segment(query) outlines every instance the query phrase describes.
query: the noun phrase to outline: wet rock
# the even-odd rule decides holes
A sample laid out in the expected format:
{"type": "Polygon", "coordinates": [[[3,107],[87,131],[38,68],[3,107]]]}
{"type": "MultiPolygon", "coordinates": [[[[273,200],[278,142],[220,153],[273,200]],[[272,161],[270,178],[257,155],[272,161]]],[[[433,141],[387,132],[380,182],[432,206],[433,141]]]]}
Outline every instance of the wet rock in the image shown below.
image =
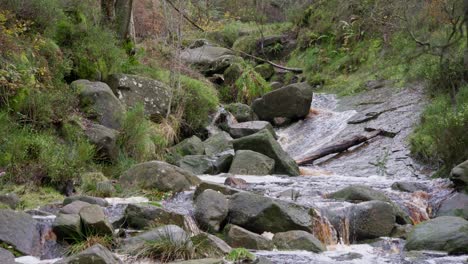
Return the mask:
{"type": "Polygon", "coordinates": [[[20,199],[16,194],[12,193],[9,193],[5,194],[1,194],[0,197],[0,204],[4,204],[11,208],[12,209],[16,209],[20,202],[20,199]]]}
{"type": "Polygon", "coordinates": [[[257,152],[267,156],[275,160],[275,167],[274,172],[278,174],[284,174],[292,176],[300,175],[299,169],[296,163],[281,147],[269,131],[265,129],[261,131],[249,136],[234,140],[233,142],[235,150],[249,150],[257,152]]]}
{"type": "Polygon", "coordinates": [[[450,175],[450,179],[454,184],[458,190],[463,190],[468,193],[468,160],[464,162],[453,168],[450,175]]]}
{"type": "Polygon", "coordinates": [[[278,194],[276,198],[287,199],[294,201],[296,201],[301,195],[300,191],[292,189],[288,189],[278,194]]]}
{"type": "Polygon", "coordinates": [[[194,198],[195,198],[206,190],[210,189],[221,193],[225,195],[232,195],[242,191],[234,188],[233,188],[220,184],[209,182],[201,182],[196,189],[194,194],[194,198]]]}
{"type": "Polygon", "coordinates": [[[147,242],[152,242],[164,239],[170,239],[175,244],[186,244],[190,239],[189,235],[181,228],[175,225],[167,225],[165,226],[159,227],[145,232],[136,236],[124,239],[122,245],[124,252],[133,252],[143,245],[147,242]]]}
{"type": "Polygon", "coordinates": [[[333,257],[331,257],[332,259],[340,262],[349,261],[350,261],[363,258],[363,255],[359,253],[354,252],[350,252],[339,256],[333,257]]]}
{"type": "Polygon", "coordinates": [[[229,203],[229,209],[228,222],[245,228],[250,231],[257,233],[270,232],[274,233],[279,232],[284,232],[292,230],[298,230],[311,231],[313,227],[314,213],[312,209],[306,208],[295,204],[273,199],[266,197],[246,192],[240,192],[232,196],[229,203]]]}
{"type": "Polygon", "coordinates": [[[227,177],[224,183],[224,185],[225,185],[236,188],[243,189],[247,187],[248,187],[248,183],[244,179],[232,177],[227,177]]]}
{"type": "Polygon", "coordinates": [[[186,139],[174,146],[169,150],[170,153],[173,157],[174,161],[177,161],[183,157],[189,155],[203,155],[205,150],[204,149],[205,147],[201,139],[196,136],[192,136],[192,137],[186,139]]]}
{"type": "Polygon", "coordinates": [[[272,250],[273,246],[273,242],[262,236],[249,231],[245,229],[235,225],[228,225],[225,230],[226,234],[226,241],[231,247],[236,248],[244,248],[258,250],[272,250]]]}
{"type": "Polygon", "coordinates": [[[52,224],[53,230],[59,240],[64,241],[74,241],[82,236],[81,221],[81,217],[77,214],[59,214],[54,221],[53,226],[52,224]]]}
{"type": "Polygon", "coordinates": [[[147,189],[157,189],[164,192],[170,191],[177,192],[187,190],[192,186],[197,184],[201,181],[197,177],[190,172],[180,168],[161,161],[152,161],[144,163],[137,164],[122,174],[120,178],[120,183],[125,187],[129,187],[147,189]]]}
{"type": "Polygon", "coordinates": [[[140,103],[144,104],[145,115],[146,114],[154,118],[165,116],[170,105],[171,89],[168,85],[156,80],[140,76],[125,74],[113,74],[108,78],[107,82],[110,87],[122,102],[129,107],[135,107],[140,103]]]}
{"type": "Polygon", "coordinates": [[[0,263],[7,264],[12,264],[16,263],[15,260],[15,256],[9,251],[0,247],[0,263]]]}
{"type": "Polygon", "coordinates": [[[96,149],[99,160],[100,159],[111,161],[117,160],[119,153],[119,149],[117,146],[117,139],[119,132],[115,130],[98,124],[91,123],[84,125],[84,130],[85,134],[90,142],[91,143],[96,146],[96,149]]]}
{"type": "Polygon", "coordinates": [[[80,214],[78,213],[82,210],[81,209],[92,204],[78,200],[76,200],[60,209],[60,213],[65,214],[80,214]]]}
{"type": "Polygon", "coordinates": [[[352,207],[349,217],[350,239],[352,241],[361,241],[363,240],[377,238],[390,235],[396,222],[396,217],[394,213],[392,205],[386,202],[378,201],[370,201],[361,203],[352,207]]]}
{"type": "Polygon", "coordinates": [[[80,201],[85,202],[91,204],[95,204],[103,207],[107,207],[109,204],[106,200],[101,198],[83,195],[78,195],[80,196],[74,196],[65,198],[63,202],[64,207],[65,206],[74,202],[75,201],[80,201]]]}
{"type": "Polygon", "coordinates": [[[225,108],[228,111],[235,117],[238,122],[247,122],[256,120],[256,117],[251,107],[245,104],[239,103],[231,103],[233,104],[226,105],[225,108]]]}
{"type": "Polygon", "coordinates": [[[90,264],[94,263],[99,264],[119,264],[123,263],[122,261],[106,248],[99,244],[97,244],[77,254],[67,258],[58,261],[56,264],[90,264]]]}
{"type": "Polygon", "coordinates": [[[252,105],[252,108],[260,120],[271,121],[275,118],[280,117],[295,119],[300,119],[306,117],[309,113],[311,105],[313,92],[310,86],[306,87],[293,84],[273,91],[266,94],[262,97],[255,100],[252,105]]]}
{"type": "Polygon", "coordinates": [[[254,70],[258,73],[266,80],[270,79],[273,75],[274,75],[275,71],[272,65],[268,64],[260,64],[255,67],[254,70]]]}
{"type": "Polygon", "coordinates": [[[250,150],[238,150],[235,156],[230,168],[229,173],[237,175],[269,175],[273,172],[275,165],[275,160],[272,159],[260,153],[255,152],[250,150]]]}
{"type": "Polygon", "coordinates": [[[79,93],[80,102],[80,106],[83,111],[90,119],[97,120],[98,123],[109,128],[115,129],[119,129],[121,125],[121,122],[125,109],[119,100],[113,93],[109,86],[107,84],[100,82],[91,82],[87,80],[80,80],[72,82],[71,87],[79,93]]]}
{"type": "Polygon", "coordinates": [[[171,212],[166,211],[162,208],[150,205],[140,204],[129,204],[125,210],[125,218],[126,226],[135,229],[144,229],[153,226],[157,226],[173,224],[175,225],[182,226],[184,225],[184,216],[171,212]]]}
{"type": "Polygon", "coordinates": [[[223,152],[210,157],[212,161],[214,172],[214,174],[227,173],[232,163],[235,154],[234,150],[229,150],[224,152],[223,152]]]}
{"type": "Polygon", "coordinates": [[[265,121],[252,121],[248,122],[236,123],[229,126],[229,131],[230,135],[234,138],[240,138],[254,134],[260,131],[265,129],[269,131],[276,139],[277,137],[276,133],[274,130],[272,126],[269,122],[265,121]]]}
{"type": "Polygon", "coordinates": [[[85,232],[90,232],[91,234],[98,235],[107,236],[105,235],[113,236],[113,227],[106,218],[102,209],[102,208],[97,205],[91,205],[85,207],[81,209],[79,215],[81,218],[82,225],[85,232]]]}
{"type": "Polygon", "coordinates": [[[223,131],[213,136],[212,136],[203,143],[204,145],[204,152],[209,156],[216,155],[224,152],[227,151],[233,150],[233,146],[232,142],[233,138],[227,133],[223,131]]]}
{"type": "Polygon", "coordinates": [[[198,70],[207,76],[218,73],[222,73],[232,64],[238,60],[238,59],[231,50],[220,47],[205,45],[204,46],[192,49],[187,49],[183,51],[180,55],[181,59],[187,63],[191,64],[193,66],[198,70]]]}
{"type": "Polygon", "coordinates": [[[39,251],[40,242],[39,240],[40,236],[37,230],[35,221],[30,215],[23,212],[18,212],[7,209],[0,209],[0,242],[3,242],[11,246],[16,250],[26,255],[38,255],[39,251]]]}
{"type": "Polygon", "coordinates": [[[468,195],[467,195],[463,193],[455,193],[441,203],[439,208],[437,212],[437,216],[455,216],[463,218],[467,220],[468,220],[468,195]]]}
{"type": "Polygon", "coordinates": [[[291,231],[279,233],[276,233],[273,238],[273,241],[276,247],[280,250],[304,250],[318,253],[321,252],[326,251],[326,247],[316,238],[312,234],[305,231],[298,230],[300,231],[291,231]]]}
{"type": "Polygon", "coordinates": [[[468,253],[468,221],[462,218],[449,216],[443,216],[418,224],[409,235],[405,247],[406,250],[432,250],[448,252],[450,254],[464,254],[468,253]]]}
{"type": "Polygon", "coordinates": [[[204,191],[196,198],[195,203],[195,218],[201,228],[210,232],[219,231],[222,223],[227,216],[228,212],[228,201],[224,195],[216,191],[208,189],[204,191]]]}
{"type": "Polygon", "coordinates": [[[396,190],[404,192],[408,192],[413,193],[411,192],[422,191],[427,192],[430,190],[429,189],[426,185],[422,183],[416,182],[399,181],[392,184],[391,188],[394,190],[396,190]]]}

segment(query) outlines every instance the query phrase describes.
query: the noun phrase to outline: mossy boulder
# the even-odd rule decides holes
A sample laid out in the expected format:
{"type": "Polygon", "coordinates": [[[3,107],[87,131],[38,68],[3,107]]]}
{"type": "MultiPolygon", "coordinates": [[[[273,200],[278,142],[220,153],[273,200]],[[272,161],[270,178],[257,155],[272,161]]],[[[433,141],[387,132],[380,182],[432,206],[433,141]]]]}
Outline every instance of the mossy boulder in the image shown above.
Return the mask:
{"type": "Polygon", "coordinates": [[[257,73],[258,73],[266,80],[270,79],[273,75],[274,75],[275,71],[272,65],[265,63],[266,64],[261,64],[256,66],[254,69],[257,73]]]}
{"type": "Polygon", "coordinates": [[[264,129],[254,134],[241,138],[234,140],[233,144],[236,151],[241,150],[249,150],[260,153],[266,156],[275,160],[275,166],[274,173],[280,174],[284,174],[292,176],[296,176],[300,175],[299,169],[295,161],[286,153],[268,130],[264,129]]]}
{"type": "Polygon", "coordinates": [[[230,168],[229,173],[233,174],[242,175],[269,175],[273,172],[275,165],[275,160],[272,159],[260,153],[255,152],[250,150],[238,150],[236,154],[230,168]]]}
{"type": "Polygon", "coordinates": [[[245,122],[252,121],[256,120],[256,117],[251,107],[245,104],[239,103],[233,103],[231,104],[225,105],[225,109],[231,113],[236,119],[239,122],[245,122]]]}
{"type": "Polygon", "coordinates": [[[77,214],[68,214],[60,213],[56,218],[52,226],[53,230],[57,237],[61,241],[67,241],[72,242],[78,239],[82,238],[83,231],[81,225],[81,217],[77,214]]]}
{"type": "Polygon", "coordinates": [[[204,146],[204,152],[208,155],[210,156],[215,155],[222,153],[226,151],[234,150],[232,142],[233,138],[227,133],[223,131],[222,131],[218,133],[209,138],[203,142],[204,146]]]}
{"type": "Polygon", "coordinates": [[[468,160],[464,162],[453,168],[450,174],[450,179],[454,184],[457,189],[460,190],[464,191],[468,193],[468,160]]]}
{"type": "Polygon", "coordinates": [[[239,79],[242,74],[243,68],[240,63],[234,63],[228,67],[224,72],[223,74],[224,78],[224,83],[227,85],[234,85],[237,80],[239,79]]]}
{"type": "Polygon", "coordinates": [[[200,181],[194,174],[188,171],[161,161],[152,161],[135,165],[120,176],[120,182],[124,188],[147,189],[147,190],[156,189],[165,192],[171,191],[174,192],[180,192],[188,189],[192,186],[197,185],[200,181]]]}
{"type": "Polygon", "coordinates": [[[131,228],[138,229],[144,229],[148,228],[152,226],[159,226],[172,224],[180,226],[184,226],[184,216],[171,212],[166,211],[162,208],[150,205],[142,204],[129,204],[125,210],[125,220],[126,226],[131,228]]]}
{"type": "Polygon", "coordinates": [[[207,76],[219,73],[223,73],[230,65],[239,60],[237,56],[235,56],[234,52],[230,50],[225,48],[207,45],[199,47],[185,50],[180,54],[180,58],[187,63],[188,63],[207,76]]]}
{"type": "Polygon", "coordinates": [[[202,141],[201,139],[196,136],[192,136],[192,137],[185,139],[176,145],[171,148],[170,148],[169,152],[173,159],[175,163],[183,157],[189,155],[203,155],[205,151],[205,146],[202,141]]]}
{"type": "Polygon", "coordinates": [[[468,195],[467,195],[463,193],[455,193],[443,201],[442,201],[438,210],[437,211],[437,216],[454,216],[461,217],[467,220],[468,220],[468,195]]]}
{"type": "Polygon", "coordinates": [[[450,254],[468,254],[468,221],[462,218],[449,216],[441,216],[416,225],[409,235],[405,247],[406,250],[429,250],[444,251],[450,254]]]}
{"type": "Polygon", "coordinates": [[[93,263],[102,264],[122,264],[123,262],[108,249],[103,246],[99,244],[97,244],[75,255],[60,260],[55,264],[89,264],[93,263]]]}
{"type": "Polygon", "coordinates": [[[0,194],[0,204],[3,204],[12,209],[16,209],[18,205],[19,205],[21,201],[19,197],[16,194],[12,193],[9,193],[5,194],[0,194]]]}
{"type": "Polygon", "coordinates": [[[227,226],[225,231],[226,235],[226,241],[231,247],[236,248],[243,248],[255,250],[273,250],[273,242],[270,240],[258,234],[249,231],[241,227],[234,225],[227,226]]]}
{"type": "Polygon", "coordinates": [[[221,225],[227,216],[228,212],[228,200],[223,194],[213,190],[209,189],[198,195],[195,201],[195,218],[201,228],[207,231],[211,232],[215,232],[220,231],[221,225]]]}
{"type": "Polygon", "coordinates": [[[90,123],[84,125],[84,130],[85,134],[89,141],[96,147],[97,157],[99,160],[115,161],[118,159],[119,151],[117,144],[117,140],[119,133],[118,131],[101,125],[90,122],[90,123]]]}
{"type": "Polygon", "coordinates": [[[2,242],[12,246],[14,250],[26,255],[32,255],[37,256],[40,252],[40,235],[36,227],[36,222],[30,215],[23,212],[18,212],[8,209],[0,209],[0,243],[2,242]]]}
{"type": "Polygon", "coordinates": [[[265,129],[269,131],[273,136],[275,138],[277,138],[276,132],[274,131],[273,127],[269,122],[265,121],[248,121],[250,122],[246,122],[231,124],[229,127],[229,131],[230,135],[234,138],[240,138],[254,134],[260,131],[265,129]]]}
{"type": "Polygon", "coordinates": [[[313,252],[318,253],[326,251],[326,247],[316,238],[312,234],[305,231],[299,230],[294,230],[292,231],[276,233],[273,238],[273,241],[276,247],[280,250],[304,250],[313,252]]]}
{"type": "Polygon", "coordinates": [[[81,221],[83,226],[83,229],[86,234],[91,233],[89,234],[104,236],[113,236],[113,228],[107,219],[102,208],[97,205],[91,205],[84,207],[80,210],[79,215],[81,217],[81,221]]]}
{"type": "Polygon", "coordinates": [[[179,160],[178,165],[179,167],[192,173],[196,175],[209,174],[214,174],[215,169],[214,166],[213,161],[209,156],[203,155],[188,155],[179,160]]]}

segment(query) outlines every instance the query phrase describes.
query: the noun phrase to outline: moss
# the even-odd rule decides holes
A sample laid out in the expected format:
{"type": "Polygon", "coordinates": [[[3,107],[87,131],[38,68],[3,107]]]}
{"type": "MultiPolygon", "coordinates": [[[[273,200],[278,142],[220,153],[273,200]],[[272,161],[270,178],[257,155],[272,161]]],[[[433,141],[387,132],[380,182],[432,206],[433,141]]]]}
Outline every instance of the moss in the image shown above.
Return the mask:
{"type": "Polygon", "coordinates": [[[257,47],[257,37],[255,36],[245,36],[236,40],[236,41],[233,45],[233,50],[238,51],[239,51],[250,54],[254,54],[257,47]]]}
{"type": "Polygon", "coordinates": [[[61,194],[53,187],[39,187],[31,185],[30,186],[24,185],[13,185],[4,183],[1,187],[2,187],[2,193],[14,193],[20,197],[20,203],[19,208],[24,210],[29,209],[35,209],[41,206],[49,204],[58,202],[62,202],[65,197],[61,194]]]}

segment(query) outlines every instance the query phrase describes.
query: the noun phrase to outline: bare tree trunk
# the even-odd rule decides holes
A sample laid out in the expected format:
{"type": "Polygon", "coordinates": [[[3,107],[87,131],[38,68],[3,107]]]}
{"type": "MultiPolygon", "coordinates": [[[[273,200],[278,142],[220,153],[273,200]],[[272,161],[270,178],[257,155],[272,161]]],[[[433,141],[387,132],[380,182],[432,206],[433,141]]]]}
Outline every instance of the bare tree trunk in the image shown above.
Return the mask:
{"type": "Polygon", "coordinates": [[[464,14],[465,25],[467,41],[467,45],[465,51],[464,57],[464,61],[465,69],[468,69],[468,0],[465,0],[464,2],[464,6],[465,16],[464,14]]]}
{"type": "Polygon", "coordinates": [[[130,35],[133,16],[133,0],[116,0],[115,5],[115,21],[116,31],[120,39],[131,39],[130,35]]]}
{"type": "Polygon", "coordinates": [[[114,21],[115,17],[115,0],[101,0],[101,4],[102,18],[103,22],[108,25],[112,25],[114,21]]]}

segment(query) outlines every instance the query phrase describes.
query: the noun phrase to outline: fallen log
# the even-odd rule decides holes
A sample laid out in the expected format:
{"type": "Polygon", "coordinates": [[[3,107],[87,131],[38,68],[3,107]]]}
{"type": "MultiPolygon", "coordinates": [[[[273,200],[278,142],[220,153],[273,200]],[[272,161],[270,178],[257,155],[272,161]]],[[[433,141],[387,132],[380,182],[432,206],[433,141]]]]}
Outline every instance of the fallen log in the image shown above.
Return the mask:
{"type": "Polygon", "coordinates": [[[326,146],[315,151],[307,156],[306,158],[296,161],[298,165],[304,165],[313,164],[314,161],[321,158],[331,154],[343,152],[352,147],[363,143],[382,134],[382,130],[376,130],[371,133],[366,135],[357,135],[350,138],[337,143],[326,146]]]}

